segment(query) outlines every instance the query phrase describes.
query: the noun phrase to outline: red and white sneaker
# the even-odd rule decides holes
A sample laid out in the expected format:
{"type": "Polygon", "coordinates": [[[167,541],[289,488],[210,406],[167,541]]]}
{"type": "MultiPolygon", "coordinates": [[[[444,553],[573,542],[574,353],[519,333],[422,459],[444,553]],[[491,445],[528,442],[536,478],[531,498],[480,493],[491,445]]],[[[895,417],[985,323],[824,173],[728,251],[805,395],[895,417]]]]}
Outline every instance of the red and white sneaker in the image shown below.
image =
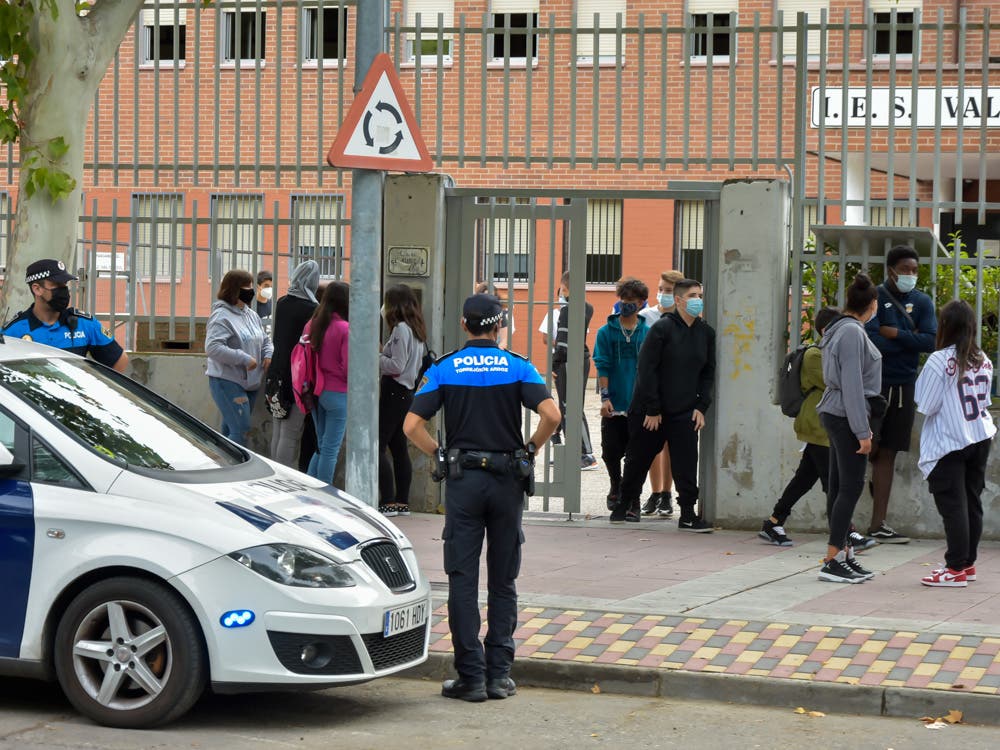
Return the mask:
{"type": "Polygon", "coordinates": [[[966,577],[966,580],[971,582],[977,580],[976,569],[974,565],[966,568],[963,571],[966,577]]]}
{"type": "Polygon", "coordinates": [[[955,571],[945,567],[932,571],[929,575],[922,578],[921,583],[926,586],[935,587],[965,587],[968,585],[967,580],[967,575],[965,571],[955,571]]]}

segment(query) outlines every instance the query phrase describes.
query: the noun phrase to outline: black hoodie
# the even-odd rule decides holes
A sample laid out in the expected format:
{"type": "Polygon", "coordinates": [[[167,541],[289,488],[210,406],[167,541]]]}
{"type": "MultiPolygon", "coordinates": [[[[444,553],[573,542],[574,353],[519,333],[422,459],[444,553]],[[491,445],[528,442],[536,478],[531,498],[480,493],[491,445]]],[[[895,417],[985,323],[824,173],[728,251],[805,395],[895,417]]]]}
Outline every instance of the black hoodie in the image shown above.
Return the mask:
{"type": "Polygon", "coordinates": [[[659,320],[648,331],[639,354],[637,379],[629,412],[637,412],[645,416],[673,416],[689,413],[695,408],[705,414],[711,405],[716,364],[715,343],[715,331],[699,317],[689,327],[676,309],[659,320]]]}

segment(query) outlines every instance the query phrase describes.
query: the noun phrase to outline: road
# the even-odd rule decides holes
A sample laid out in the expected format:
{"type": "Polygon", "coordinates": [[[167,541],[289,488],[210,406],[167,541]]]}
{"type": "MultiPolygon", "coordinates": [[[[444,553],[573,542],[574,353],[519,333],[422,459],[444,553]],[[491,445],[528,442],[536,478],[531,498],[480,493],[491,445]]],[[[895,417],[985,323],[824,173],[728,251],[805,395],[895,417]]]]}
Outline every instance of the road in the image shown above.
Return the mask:
{"type": "Polygon", "coordinates": [[[511,699],[474,705],[440,698],[437,683],[406,679],[386,679],[375,683],[312,694],[263,694],[204,698],[186,718],[162,730],[141,732],[105,729],[77,717],[55,686],[16,680],[0,680],[0,748],[14,750],[97,748],[104,750],[193,750],[318,749],[411,750],[461,748],[513,748],[521,750],[564,748],[678,748],[704,750],[849,747],[853,750],[939,750],[950,748],[993,750],[1000,745],[1000,728],[954,725],[938,731],[927,730],[919,720],[840,716],[810,717],[783,710],[700,702],[528,689],[511,699]]]}

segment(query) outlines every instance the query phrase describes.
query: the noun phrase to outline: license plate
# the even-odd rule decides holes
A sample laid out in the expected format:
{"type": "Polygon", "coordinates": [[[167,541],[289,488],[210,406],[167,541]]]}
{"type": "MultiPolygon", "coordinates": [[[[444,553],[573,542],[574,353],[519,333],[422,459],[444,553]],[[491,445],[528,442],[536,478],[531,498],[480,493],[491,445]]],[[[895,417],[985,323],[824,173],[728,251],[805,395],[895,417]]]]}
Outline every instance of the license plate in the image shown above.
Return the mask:
{"type": "Polygon", "coordinates": [[[407,631],[425,624],[428,616],[428,603],[425,601],[386,611],[383,620],[383,637],[389,637],[407,631]]]}

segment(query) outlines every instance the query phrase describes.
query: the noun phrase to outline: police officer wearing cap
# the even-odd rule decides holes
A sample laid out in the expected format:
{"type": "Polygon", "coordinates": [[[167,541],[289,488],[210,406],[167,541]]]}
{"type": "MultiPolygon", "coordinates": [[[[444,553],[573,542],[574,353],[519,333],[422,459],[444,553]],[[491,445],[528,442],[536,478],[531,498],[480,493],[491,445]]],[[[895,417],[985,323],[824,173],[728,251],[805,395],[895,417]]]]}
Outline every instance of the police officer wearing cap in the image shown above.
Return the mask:
{"type": "Polygon", "coordinates": [[[129,361],[121,346],[101,328],[101,324],[89,315],[69,306],[70,294],[67,283],[78,278],[69,273],[62,262],[52,259],[43,259],[32,263],[28,266],[25,279],[34,297],[33,305],[18,315],[3,331],[5,335],[34,341],[85,356],[89,354],[97,361],[123,373],[129,361]]]}
{"type": "Polygon", "coordinates": [[[533,480],[533,461],[536,447],[545,443],[560,422],[560,411],[535,367],[525,358],[497,346],[497,334],[504,315],[500,301],[493,295],[475,294],[464,302],[462,328],[470,335],[464,347],[440,358],[428,369],[403,425],[406,435],[423,453],[438,457],[438,476],[446,474],[444,545],[444,568],[449,577],[448,615],[458,679],[443,682],[442,696],[475,702],[514,696],[517,687],[509,675],[514,656],[513,634],[517,619],[516,579],[521,562],[521,520],[525,494],[533,480]],[[484,644],[479,639],[478,577],[484,533],[487,541],[488,602],[488,628],[484,644]],[[423,426],[443,406],[447,449],[443,450],[423,426]],[[534,409],[541,418],[526,447],[522,437],[522,408],[534,409]]]}

